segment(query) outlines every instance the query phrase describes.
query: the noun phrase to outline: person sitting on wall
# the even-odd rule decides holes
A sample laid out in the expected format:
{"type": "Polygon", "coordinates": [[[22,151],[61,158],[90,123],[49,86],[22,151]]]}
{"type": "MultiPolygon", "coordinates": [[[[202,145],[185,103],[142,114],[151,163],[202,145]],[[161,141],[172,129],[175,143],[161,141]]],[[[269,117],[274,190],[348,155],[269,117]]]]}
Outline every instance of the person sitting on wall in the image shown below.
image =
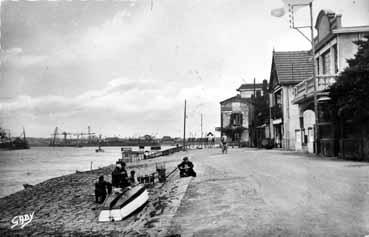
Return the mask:
{"type": "Polygon", "coordinates": [[[190,161],[189,161],[188,157],[184,157],[182,162],[177,166],[180,172],[180,177],[187,177],[191,176],[196,177],[196,173],[193,168],[194,166],[192,162],[190,161]]]}
{"type": "Polygon", "coordinates": [[[111,194],[112,190],[112,184],[104,180],[104,176],[100,176],[98,180],[99,181],[95,183],[95,201],[100,204],[104,202],[106,198],[107,194],[111,194]]]}

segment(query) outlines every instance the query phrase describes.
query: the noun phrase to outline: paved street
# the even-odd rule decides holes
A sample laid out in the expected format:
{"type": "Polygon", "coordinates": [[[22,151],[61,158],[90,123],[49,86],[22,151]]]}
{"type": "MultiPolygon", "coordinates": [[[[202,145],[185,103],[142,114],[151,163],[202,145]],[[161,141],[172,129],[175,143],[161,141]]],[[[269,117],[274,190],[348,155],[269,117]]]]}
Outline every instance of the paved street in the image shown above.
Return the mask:
{"type": "Polygon", "coordinates": [[[171,227],[171,233],[183,236],[362,236],[369,235],[369,163],[364,163],[345,161],[325,160],[290,152],[274,150],[239,149],[230,149],[228,154],[222,155],[218,149],[211,150],[200,150],[188,152],[199,176],[192,180],[171,227]]]}

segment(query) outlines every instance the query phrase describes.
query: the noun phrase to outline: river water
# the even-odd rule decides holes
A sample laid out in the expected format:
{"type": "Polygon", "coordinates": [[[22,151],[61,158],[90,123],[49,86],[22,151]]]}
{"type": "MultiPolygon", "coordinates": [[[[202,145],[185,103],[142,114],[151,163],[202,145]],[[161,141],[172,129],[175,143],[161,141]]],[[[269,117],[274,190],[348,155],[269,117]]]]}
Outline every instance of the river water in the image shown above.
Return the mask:
{"type": "MultiPolygon", "coordinates": [[[[3,197],[15,192],[23,189],[23,184],[36,184],[48,179],[77,172],[75,170],[82,171],[90,170],[92,161],[92,168],[94,169],[113,164],[121,157],[120,147],[103,147],[105,152],[95,152],[96,147],[84,147],[80,148],[72,147],[33,147],[28,150],[15,150],[11,151],[5,150],[0,150],[0,197],[3,197]]],[[[135,150],[139,148],[135,147],[132,149],[135,150]]]]}

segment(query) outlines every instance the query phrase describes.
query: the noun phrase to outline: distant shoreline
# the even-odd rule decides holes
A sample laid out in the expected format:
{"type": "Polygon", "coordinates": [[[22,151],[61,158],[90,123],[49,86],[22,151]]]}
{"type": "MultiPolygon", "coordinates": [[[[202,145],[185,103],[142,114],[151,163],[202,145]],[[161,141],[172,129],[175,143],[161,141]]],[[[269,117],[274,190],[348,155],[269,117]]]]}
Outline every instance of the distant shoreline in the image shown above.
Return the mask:
{"type": "MultiPolygon", "coordinates": [[[[136,147],[143,146],[147,147],[152,146],[175,146],[176,144],[180,144],[183,142],[150,142],[130,141],[126,140],[128,141],[119,141],[103,142],[99,143],[97,142],[93,142],[89,143],[84,141],[79,144],[83,146],[84,147],[95,147],[102,146],[100,147],[117,146],[138,146],[136,147]]],[[[39,142],[29,138],[27,138],[29,145],[34,147],[73,147],[78,145],[77,143],[73,142],[66,144],[58,143],[54,146],[52,144],[51,146],[49,141],[39,142]]]]}
{"type": "MultiPolygon", "coordinates": [[[[99,146],[104,147],[137,147],[141,146],[148,147],[161,145],[159,146],[174,146],[178,143],[173,144],[169,144],[163,143],[165,144],[142,144],[138,145],[132,144],[102,144],[99,146]]],[[[56,147],[54,148],[61,147],[74,147],[79,148],[75,145],[59,145],[51,146],[47,144],[34,144],[30,143],[31,148],[34,147],[56,147]]],[[[96,144],[82,144],[81,148],[82,147],[97,147],[100,145],[96,144]]],[[[0,148],[0,150],[6,150],[8,149],[4,149],[0,148]]]]}

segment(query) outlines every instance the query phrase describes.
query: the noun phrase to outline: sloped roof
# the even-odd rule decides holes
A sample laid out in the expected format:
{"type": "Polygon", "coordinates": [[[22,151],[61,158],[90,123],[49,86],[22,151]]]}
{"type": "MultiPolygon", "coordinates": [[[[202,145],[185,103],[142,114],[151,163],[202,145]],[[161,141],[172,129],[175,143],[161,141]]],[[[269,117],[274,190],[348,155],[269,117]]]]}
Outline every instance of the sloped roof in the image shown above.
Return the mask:
{"type": "Polygon", "coordinates": [[[335,12],[331,11],[333,10],[327,9],[322,9],[319,13],[316,21],[315,28],[318,29],[318,27],[323,16],[327,16],[330,24],[335,20],[336,16],[335,12]]]}
{"type": "Polygon", "coordinates": [[[233,102],[242,102],[246,103],[251,99],[246,98],[242,98],[239,94],[233,97],[231,97],[220,102],[220,104],[223,104],[233,102]]]}
{"type": "Polygon", "coordinates": [[[273,62],[275,65],[275,69],[277,74],[278,80],[280,84],[294,84],[302,81],[312,76],[313,72],[313,65],[312,56],[310,51],[286,51],[284,52],[273,52],[273,62]]]}
{"type": "MultiPolygon", "coordinates": [[[[254,88],[254,84],[252,83],[248,83],[246,84],[242,84],[237,90],[237,91],[251,89],[253,90],[254,88]]],[[[255,83],[255,88],[260,89],[262,89],[263,85],[262,83],[255,83]]]]}

